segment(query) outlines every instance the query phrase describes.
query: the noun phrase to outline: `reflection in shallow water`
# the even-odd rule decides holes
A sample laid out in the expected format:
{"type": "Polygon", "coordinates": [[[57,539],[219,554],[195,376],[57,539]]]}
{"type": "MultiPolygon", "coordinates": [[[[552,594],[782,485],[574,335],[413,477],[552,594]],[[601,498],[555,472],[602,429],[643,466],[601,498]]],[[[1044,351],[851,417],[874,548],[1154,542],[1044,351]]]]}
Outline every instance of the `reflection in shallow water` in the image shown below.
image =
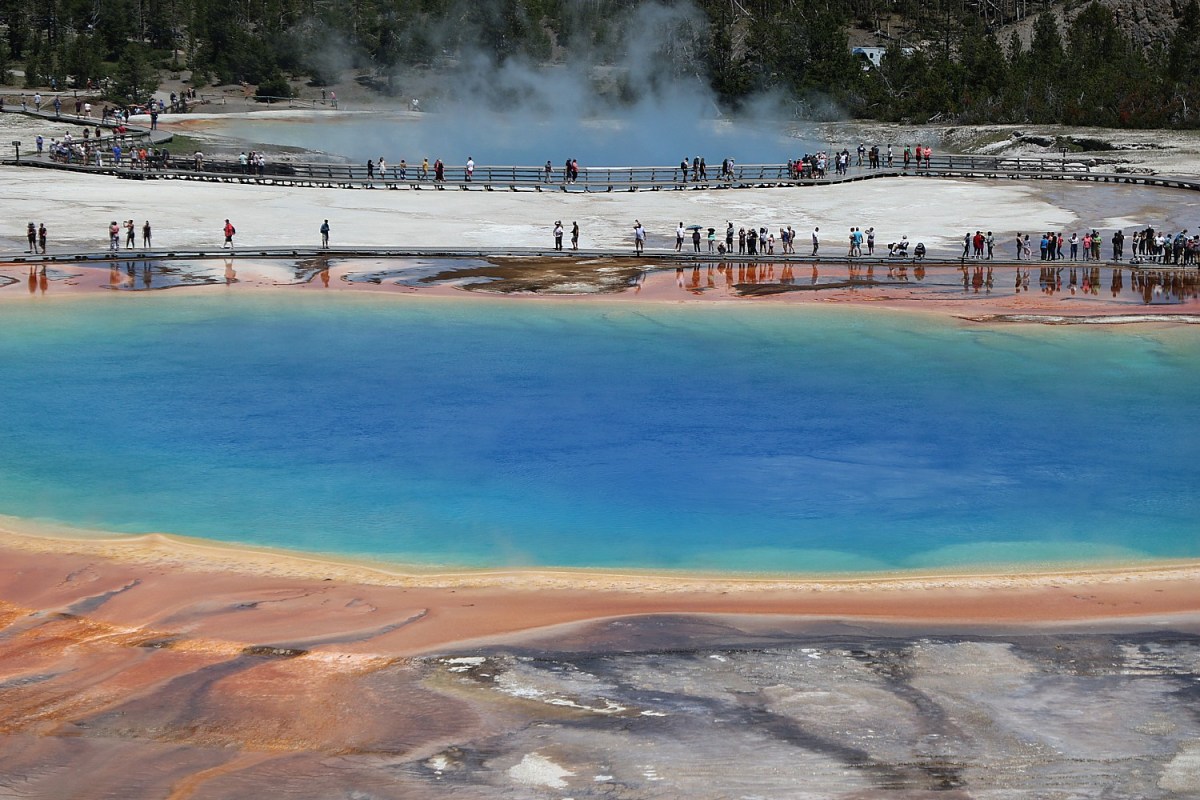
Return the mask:
{"type": "Polygon", "coordinates": [[[56,282],[77,283],[127,292],[219,284],[294,285],[338,283],[360,287],[451,288],[498,294],[589,295],[639,292],[655,275],[667,282],[673,272],[675,288],[693,295],[713,294],[733,298],[793,293],[849,292],[862,298],[1013,299],[1036,290],[1045,297],[1078,303],[1097,302],[1137,305],[1186,305],[1200,303],[1200,270],[1166,265],[1156,268],[1063,261],[997,265],[982,260],[957,263],[914,261],[909,259],[829,262],[757,260],[681,263],[613,258],[405,258],[339,259],[322,256],[306,259],[239,259],[160,261],[130,259],[97,264],[80,263],[71,272],[48,266],[45,274],[0,274],[0,288],[24,282],[34,294],[44,292],[56,282]],[[103,271],[107,278],[91,283],[103,271]]]}
{"type": "Polygon", "coordinates": [[[166,289],[179,286],[192,286],[217,284],[225,281],[226,271],[224,263],[204,261],[162,262],[144,260],[112,261],[108,268],[108,280],[104,288],[125,291],[137,291],[166,289]]]}
{"type": "Polygon", "coordinates": [[[622,259],[575,259],[530,257],[526,258],[462,259],[418,259],[389,263],[387,268],[369,272],[349,271],[342,279],[350,283],[387,284],[411,287],[457,287],[465,290],[507,294],[528,293],[550,295],[570,295],[620,292],[635,286],[643,271],[641,266],[630,266],[622,259]]]}
{"type": "Polygon", "coordinates": [[[847,290],[864,293],[899,288],[933,296],[971,296],[1012,297],[1031,291],[1035,282],[1038,290],[1045,295],[1084,300],[1092,298],[1109,302],[1151,305],[1192,303],[1200,299],[1200,270],[1179,268],[1143,269],[1076,264],[1030,266],[996,265],[972,262],[960,265],[932,264],[925,262],[842,263],[748,262],[729,262],[675,265],[676,287],[695,294],[723,287],[730,296],[757,296],[794,292],[847,290]],[[807,281],[797,281],[797,273],[808,270],[807,281]]]}
{"type": "Polygon", "coordinates": [[[466,274],[472,271],[488,268],[491,264],[485,259],[406,259],[385,262],[385,268],[363,272],[356,268],[360,262],[352,261],[337,262],[345,265],[349,270],[341,279],[351,283],[362,283],[379,285],[385,283],[403,286],[416,286],[434,284],[447,284],[460,283],[466,280],[466,274]],[[441,275],[457,276],[458,280],[454,277],[437,278],[441,275]]]}

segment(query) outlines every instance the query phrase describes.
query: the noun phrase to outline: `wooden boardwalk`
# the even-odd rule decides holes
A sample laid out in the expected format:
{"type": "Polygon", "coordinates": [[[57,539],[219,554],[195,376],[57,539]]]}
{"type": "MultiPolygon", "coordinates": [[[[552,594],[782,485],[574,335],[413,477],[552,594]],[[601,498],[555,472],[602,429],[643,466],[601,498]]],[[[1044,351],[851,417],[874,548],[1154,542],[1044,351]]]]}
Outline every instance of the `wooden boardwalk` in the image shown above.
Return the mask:
{"type": "Polygon", "coordinates": [[[697,181],[682,177],[679,167],[582,167],[576,180],[563,182],[560,168],[547,181],[540,168],[523,166],[479,166],[469,180],[464,167],[446,167],[442,182],[412,166],[404,170],[388,164],[385,174],[368,175],[365,166],[316,163],[269,163],[260,175],[234,161],[205,160],[199,170],[189,159],[177,158],[169,167],[116,165],[109,159],[101,166],[65,163],[24,155],[18,161],[12,157],[0,159],[0,163],[102,175],[131,180],[170,180],[294,187],[394,190],[510,191],[604,193],[623,191],[714,191],[743,188],[820,186],[899,177],[1066,181],[1138,185],[1175,189],[1200,190],[1200,177],[1093,171],[1081,165],[1054,161],[948,155],[933,158],[929,166],[880,168],[852,167],[845,175],[830,174],[821,178],[794,175],[785,164],[735,165],[731,175],[697,181]]]}

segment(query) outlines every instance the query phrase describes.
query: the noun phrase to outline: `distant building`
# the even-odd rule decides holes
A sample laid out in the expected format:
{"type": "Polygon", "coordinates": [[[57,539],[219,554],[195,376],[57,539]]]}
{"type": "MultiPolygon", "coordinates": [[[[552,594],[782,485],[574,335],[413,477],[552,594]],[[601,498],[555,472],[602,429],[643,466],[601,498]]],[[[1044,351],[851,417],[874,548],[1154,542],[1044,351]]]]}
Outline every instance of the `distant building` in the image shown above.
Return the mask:
{"type": "MultiPolygon", "coordinates": [[[[884,57],[887,51],[886,47],[870,46],[868,47],[856,47],[852,48],[852,55],[864,60],[863,69],[878,68],[881,64],[884,57]]],[[[899,49],[904,56],[911,56],[915,52],[913,47],[907,46],[903,46],[899,49]]]]}
{"type": "Polygon", "coordinates": [[[852,55],[865,59],[868,63],[864,68],[875,67],[879,67],[886,52],[886,48],[882,47],[854,47],[852,50],[852,55]]]}

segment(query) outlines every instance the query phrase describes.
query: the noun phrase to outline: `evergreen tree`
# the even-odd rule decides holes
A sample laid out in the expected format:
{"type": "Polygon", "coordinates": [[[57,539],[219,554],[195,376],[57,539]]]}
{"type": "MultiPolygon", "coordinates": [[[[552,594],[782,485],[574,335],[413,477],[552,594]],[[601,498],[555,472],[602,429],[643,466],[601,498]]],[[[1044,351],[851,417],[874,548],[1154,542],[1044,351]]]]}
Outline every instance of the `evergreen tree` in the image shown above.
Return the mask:
{"type": "Polygon", "coordinates": [[[112,93],[120,102],[145,102],[157,87],[158,81],[154,70],[146,63],[140,45],[129,43],[125,48],[117,64],[112,93]]]}
{"type": "Polygon", "coordinates": [[[43,85],[44,55],[44,47],[40,36],[35,35],[30,38],[29,46],[24,64],[24,87],[29,88],[36,88],[43,85]]]}
{"type": "Polygon", "coordinates": [[[67,48],[66,59],[64,66],[65,73],[74,78],[74,86],[79,87],[85,86],[89,80],[98,81],[101,76],[102,66],[98,44],[93,36],[80,34],[75,36],[67,48]]]}

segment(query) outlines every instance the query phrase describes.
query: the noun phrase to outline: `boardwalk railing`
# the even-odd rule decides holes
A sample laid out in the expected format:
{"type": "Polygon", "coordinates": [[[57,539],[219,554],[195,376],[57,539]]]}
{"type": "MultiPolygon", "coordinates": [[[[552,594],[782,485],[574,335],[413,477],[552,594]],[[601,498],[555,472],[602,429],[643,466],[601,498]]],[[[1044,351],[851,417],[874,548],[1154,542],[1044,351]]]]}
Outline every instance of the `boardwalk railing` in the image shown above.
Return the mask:
{"type": "Polygon", "coordinates": [[[900,164],[876,169],[853,166],[844,174],[814,175],[810,167],[781,164],[737,164],[723,175],[717,166],[698,179],[693,170],[669,166],[622,167],[582,167],[574,178],[567,179],[561,165],[547,174],[544,167],[479,165],[469,175],[465,166],[445,166],[439,182],[432,166],[427,170],[415,164],[388,164],[382,169],[359,164],[269,162],[261,169],[232,160],[195,159],[189,156],[131,166],[126,158],[116,165],[111,152],[100,152],[100,163],[45,165],[115,174],[124,177],[250,182],[353,188],[435,188],[579,191],[596,192],[702,188],[713,189],[760,186],[810,185],[906,175],[1067,177],[1090,173],[1086,164],[1058,160],[951,155],[938,156],[919,166],[914,162],[906,169],[900,164]]]}

